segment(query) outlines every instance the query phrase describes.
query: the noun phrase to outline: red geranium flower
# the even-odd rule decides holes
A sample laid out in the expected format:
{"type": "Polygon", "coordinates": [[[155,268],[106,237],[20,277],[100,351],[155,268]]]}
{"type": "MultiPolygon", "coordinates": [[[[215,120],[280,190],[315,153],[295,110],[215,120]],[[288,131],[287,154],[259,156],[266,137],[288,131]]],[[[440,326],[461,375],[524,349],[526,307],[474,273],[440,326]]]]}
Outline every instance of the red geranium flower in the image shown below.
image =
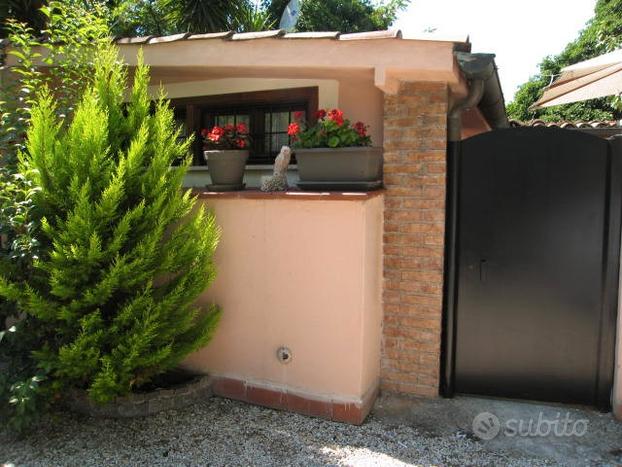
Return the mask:
{"type": "Polygon", "coordinates": [[[208,138],[209,140],[214,142],[218,142],[225,133],[225,131],[222,127],[216,126],[215,125],[209,134],[208,133],[208,138]]]}
{"type": "Polygon", "coordinates": [[[367,128],[365,124],[362,122],[359,121],[354,124],[354,128],[357,133],[360,137],[365,137],[366,135],[367,128]]]}
{"type": "Polygon", "coordinates": [[[302,120],[304,116],[304,112],[300,111],[295,111],[293,115],[295,120],[297,121],[302,120]]]}
{"type": "Polygon", "coordinates": [[[344,122],[343,113],[344,112],[339,109],[332,109],[327,114],[329,119],[333,121],[339,126],[343,125],[344,122]]]}
{"type": "Polygon", "coordinates": [[[326,110],[322,109],[319,109],[316,113],[315,115],[316,119],[320,120],[324,118],[326,115],[326,110]]]}
{"type": "Polygon", "coordinates": [[[250,137],[248,133],[248,125],[244,123],[240,123],[236,125],[228,123],[222,126],[215,125],[211,130],[201,129],[201,136],[203,137],[204,149],[209,150],[220,150],[245,149],[249,147],[250,143],[250,137]]]}
{"type": "Polygon", "coordinates": [[[288,127],[288,131],[287,131],[289,136],[296,136],[300,131],[300,126],[298,123],[294,122],[292,123],[290,123],[288,127]]]}

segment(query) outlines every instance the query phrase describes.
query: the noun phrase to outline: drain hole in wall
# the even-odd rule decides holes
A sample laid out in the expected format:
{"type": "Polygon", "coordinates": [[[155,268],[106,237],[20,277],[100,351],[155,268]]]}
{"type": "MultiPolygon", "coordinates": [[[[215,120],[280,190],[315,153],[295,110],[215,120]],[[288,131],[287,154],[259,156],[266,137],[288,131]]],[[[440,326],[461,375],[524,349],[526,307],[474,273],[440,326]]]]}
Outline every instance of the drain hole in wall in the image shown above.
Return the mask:
{"type": "Polygon", "coordinates": [[[285,364],[289,363],[292,359],[292,353],[290,349],[286,347],[280,347],[277,351],[277,358],[281,363],[285,364]]]}

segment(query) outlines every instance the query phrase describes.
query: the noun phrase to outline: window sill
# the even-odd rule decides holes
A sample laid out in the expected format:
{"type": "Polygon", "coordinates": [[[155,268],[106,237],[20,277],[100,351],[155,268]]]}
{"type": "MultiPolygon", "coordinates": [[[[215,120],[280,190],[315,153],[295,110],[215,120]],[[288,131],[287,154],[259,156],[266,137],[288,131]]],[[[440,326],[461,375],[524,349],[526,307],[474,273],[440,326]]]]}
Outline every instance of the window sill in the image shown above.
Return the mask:
{"type": "MultiPolygon", "coordinates": [[[[267,171],[272,172],[273,170],[273,164],[259,165],[261,164],[250,164],[246,166],[245,171],[250,172],[263,172],[267,171]]],[[[207,166],[190,166],[188,169],[189,172],[208,172],[207,166]]],[[[293,164],[288,166],[288,171],[297,171],[297,165],[293,164]]]]}
{"type": "Polygon", "coordinates": [[[203,189],[194,189],[193,193],[201,199],[253,199],[262,200],[266,199],[283,200],[311,200],[324,201],[328,200],[345,201],[364,201],[385,194],[383,189],[374,191],[364,192],[310,192],[293,189],[283,192],[264,192],[254,189],[230,192],[214,192],[203,189]]]}

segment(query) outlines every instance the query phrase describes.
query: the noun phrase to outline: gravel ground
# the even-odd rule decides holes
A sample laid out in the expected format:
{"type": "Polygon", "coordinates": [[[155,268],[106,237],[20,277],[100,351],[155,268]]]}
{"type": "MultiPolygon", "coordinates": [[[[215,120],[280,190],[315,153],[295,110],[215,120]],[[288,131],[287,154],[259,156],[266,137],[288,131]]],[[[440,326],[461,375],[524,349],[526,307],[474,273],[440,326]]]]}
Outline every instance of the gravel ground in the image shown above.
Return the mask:
{"type": "Polygon", "coordinates": [[[51,413],[34,432],[19,441],[6,432],[0,432],[0,463],[37,466],[146,465],[152,466],[163,465],[305,465],[354,465],[358,466],[445,465],[449,466],[478,465],[529,466],[555,464],[542,458],[529,458],[521,454],[491,450],[471,436],[459,432],[438,435],[422,431],[407,423],[372,415],[363,426],[357,427],[258,407],[219,398],[213,399],[183,410],[163,412],[150,418],[121,420],[95,419],[67,413],[51,413]]]}

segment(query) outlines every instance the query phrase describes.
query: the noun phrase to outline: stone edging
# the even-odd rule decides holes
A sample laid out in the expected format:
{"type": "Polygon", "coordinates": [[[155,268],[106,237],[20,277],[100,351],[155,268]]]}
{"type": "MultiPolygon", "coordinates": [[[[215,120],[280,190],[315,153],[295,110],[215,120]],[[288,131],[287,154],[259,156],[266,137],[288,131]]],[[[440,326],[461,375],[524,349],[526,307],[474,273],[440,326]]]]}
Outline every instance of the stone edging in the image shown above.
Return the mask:
{"type": "Polygon", "coordinates": [[[104,418],[129,418],[149,416],[164,410],[183,408],[212,396],[212,378],[208,376],[198,376],[186,384],[170,389],[161,389],[146,393],[135,393],[124,397],[118,398],[112,402],[102,405],[96,403],[89,399],[85,391],[79,390],[70,391],[65,401],[68,408],[76,412],[93,417],[104,418]]]}

